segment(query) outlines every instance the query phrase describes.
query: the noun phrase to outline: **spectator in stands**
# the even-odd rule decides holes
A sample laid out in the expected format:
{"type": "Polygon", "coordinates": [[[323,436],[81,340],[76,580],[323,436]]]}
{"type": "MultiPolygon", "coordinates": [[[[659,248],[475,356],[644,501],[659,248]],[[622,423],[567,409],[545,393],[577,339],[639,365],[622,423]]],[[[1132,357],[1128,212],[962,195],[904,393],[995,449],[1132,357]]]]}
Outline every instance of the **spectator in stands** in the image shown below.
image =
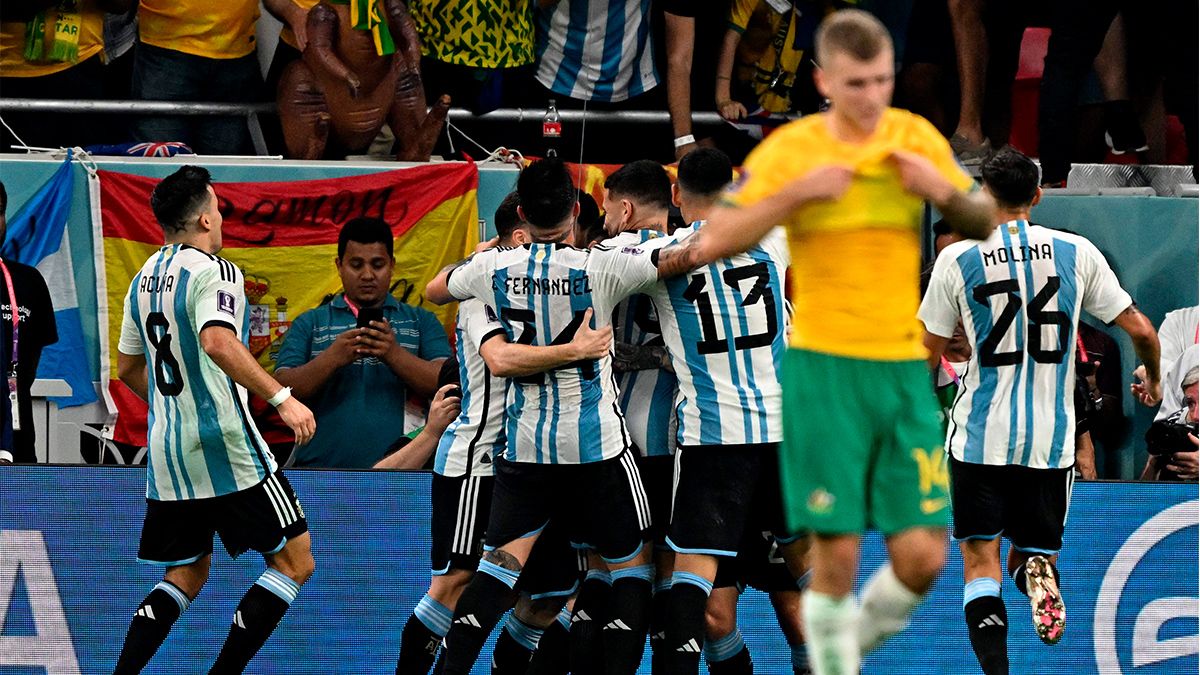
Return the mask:
{"type": "MultiPolygon", "coordinates": [[[[1141,476],[1142,480],[1171,480],[1194,481],[1198,480],[1198,452],[1200,441],[1195,432],[1195,426],[1200,417],[1197,401],[1200,396],[1200,366],[1193,364],[1177,383],[1172,383],[1171,388],[1182,394],[1182,407],[1169,415],[1166,419],[1156,421],[1151,429],[1165,424],[1174,427],[1188,425],[1192,426],[1186,435],[1187,441],[1180,439],[1175,441],[1185,449],[1189,442],[1191,448],[1157,454],[1152,451],[1141,476]]],[[[1152,444],[1150,432],[1147,436],[1147,444],[1152,444]]],[[[1194,357],[1198,352],[1194,349],[1188,349],[1194,357]]]]}
{"type": "Polygon", "coordinates": [[[533,2],[489,1],[446,3],[435,0],[409,0],[408,7],[421,40],[421,70],[427,100],[434,101],[442,94],[449,94],[455,105],[468,108],[479,115],[501,107],[521,107],[528,104],[532,89],[535,49],[533,15],[533,2]]]}
{"type": "MultiPolygon", "coordinates": [[[[80,0],[77,4],[48,2],[5,2],[0,10],[0,88],[5,98],[58,99],[105,99],[104,36],[105,12],[123,13],[131,8],[131,0],[80,0]]],[[[20,143],[5,129],[0,131],[0,147],[7,151],[13,143],[53,148],[114,142],[114,130],[94,120],[82,125],[78,114],[37,112],[33,113],[5,113],[4,118],[24,143],[20,143]]]]}
{"type": "Polygon", "coordinates": [[[959,89],[954,75],[956,62],[954,36],[951,26],[947,0],[914,0],[906,35],[902,67],[897,79],[896,106],[909,110],[926,118],[948,138],[954,130],[954,111],[959,89]]]}
{"type": "MultiPolygon", "coordinates": [[[[1168,312],[1159,328],[1160,340],[1160,371],[1163,375],[1163,382],[1172,382],[1174,375],[1172,371],[1184,356],[1185,352],[1200,343],[1200,306],[1191,306],[1168,312]]],[[[1162,419],[1181,408],[1179,393],[1173,388],[1164,387],[1162,401],[1154,399],[1140,382],[1145,380],[1145,367],[1141,364],[1134,372],[1135,382],[1131,387],[1131,391],[1137,400],[1148,407],[1153,407],[1161,403],[1156,419],[1162,419]]],[[[1196,363],[1194,357],[1188,364],[1196,363]]]]}
{"type": "Polygon", "coordinates": [[[1127,429],[1123,406],[1124,385],[1120,363],[1121,355],[1117,342],[1105,332],[1081,321],[1078,327],[1078,337],[1075,347],[1077,376],[1084,404],[1081,411],[1087,419],[1090,436],[1100,458],[1098,468],[1103,471],[1106,478],[1118,478],[1118,454],[1125,439],[1127,429]]]}
{"type": "MultiPolygon", "coordinates": [[[[259,14],[258,0],[229,0],[221,2],[202,0],[141,0],[139,11],[139,40],[134,57],[132,97],[143,100],[190,101],[241,103],[264,100],[264,88],[256,53],[255,25],[259,14]]],[[[241,116],[140,116],[132,122],[135,140],[156,142],[183,141],[199,154],[246,154],[252,151],[246,118],[241,116]]]]}
{"type": "Polygon", "coordinates": [[[371,468],[403,432],[404,405],[410,392],[425,398],[435,393],[439,371],[450,351],[445,331],[430,311],[397,302],[389,290],[394,267],[393,238],[389,225],[376,218],[357,218],[345,223],[339,236],[336,265],[345,291],[328,302],[299,316],[288,331],[277,358],[276,378],[312,407],[318,422],[318,432],[310,443],[296,449],[295,464],[301,466],[371,468]]]}
{"type": "MultiPolygon", "coordinates": [[[[5,391],[7,402],[14,393],[17,397],[16,411],[9,403],[0,403],[2,424],[0,435],[0,463],[36,463],[35,438],[31,391],[43,348],[58,341],[52,301],[45,281],[37,269],[11,260],[0,259],[0,330],[0,362],[5,372],[4,382],[11,388],[15,377],[16,391],[5,391]],[[17,337],[14,341],[14,317],[19,317],[16,327],[17,337]]],[[[7,194],[4,184],[0,181],[0,246],[5,240],[7,229],[7,194]]]]}
{"type": "Polygon", "coordinates": [[[679,159],[696,147],[691,114],[696,105],[705,110],[715,93],[713,75],[717,68],[718,51],[710,47],[720,43],[725,33],[728,0],[667,0],[662,3],[664,15],[667,70],[667,98],[674,139],[675,159],[679,159]]]}

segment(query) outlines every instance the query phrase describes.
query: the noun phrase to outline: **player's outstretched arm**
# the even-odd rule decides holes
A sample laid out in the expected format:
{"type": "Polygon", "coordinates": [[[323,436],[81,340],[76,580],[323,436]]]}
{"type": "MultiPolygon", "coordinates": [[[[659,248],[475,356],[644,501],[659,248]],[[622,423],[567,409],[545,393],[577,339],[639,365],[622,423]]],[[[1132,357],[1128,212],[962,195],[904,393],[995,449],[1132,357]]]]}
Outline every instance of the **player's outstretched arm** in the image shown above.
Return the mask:
{"type": "Polygon", "coordinates": [[[425,465],[436,449],[442,435],[448,426],[460,413],[461,398],[449,395],[454,390],[458,389],[460,385],[451,383],[444,386],[436,392],[431,403],[425,426],[411,442],[376,463],[373,468],[380,469],[419,470],[425,465]]]}
{"type": "Polygon", "coordinates": [[[1145,398],[1156,402],[1162,400],[1162,389],[1160,367],[1160,346],[1157,332],[1148,318],[1137,309],[1136,305],[1131,305],[1117,316],[1114,322],[1130,336],[1136,353],[1144,367],[1146,376],[1141,384],[1145,398]]]}
{"type": "Polygon", "coordinates": [[[581,324],[570,342],[562,345],[539,346],[511,343],[503,335],[498,333],[487,340],[480,346],[480,354],[487,364],[490,371],[497,377],[519,377],[547,371],[581,360],[596,360],[608,355],[612,342],[612,328],[608,326],[592,329],[590,325],[593,309],[586,309],[581,324]]]}
{"type": "Polygon", "coordinates": [[[130,355],[118,351],[118,378],[143,400],[148,400],[148,372],[147,363],[144,355],[130,355]]]}
{"type": "MultiPolygon", "coordinates": [[[[200,330],[200,346],[219,368],[238,384],[260,397],[270,401],[285,389],[262,368],[232,330],[225,326],[213,325],[200,330]]],[[[275,405],[283,420],[295,434],[297,444],[303,445],[309,441],[315,432],[316,424],[312,412],[302,403],[288,392],[283,401],[275,405]]]]}
{"type": "Polygon", "coordinates": [[[465,261],[460,261],[444,268],[428,282],[425,291],[425,298],[431,302],[438,305],[442,305],[458,300],[449,292],[448,283],[450,272],[465,261]]]}

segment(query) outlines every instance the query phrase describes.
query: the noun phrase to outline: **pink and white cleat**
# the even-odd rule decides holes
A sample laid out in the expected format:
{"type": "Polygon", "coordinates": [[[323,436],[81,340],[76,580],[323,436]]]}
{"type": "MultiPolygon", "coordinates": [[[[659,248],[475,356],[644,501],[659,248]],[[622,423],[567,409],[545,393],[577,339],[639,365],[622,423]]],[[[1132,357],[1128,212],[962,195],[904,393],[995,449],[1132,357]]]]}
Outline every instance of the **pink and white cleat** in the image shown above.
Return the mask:
{"type": "Polygon", "coordinates": [[[1065,630],[1065,607],[1050,562],[1042,556],[1034,556],[1025,561],[1026,583],[1032,609],[1032,616],[1034,625],[1039,638],[1048,645],[1055,645],[1061,640],[1065,630]]]}

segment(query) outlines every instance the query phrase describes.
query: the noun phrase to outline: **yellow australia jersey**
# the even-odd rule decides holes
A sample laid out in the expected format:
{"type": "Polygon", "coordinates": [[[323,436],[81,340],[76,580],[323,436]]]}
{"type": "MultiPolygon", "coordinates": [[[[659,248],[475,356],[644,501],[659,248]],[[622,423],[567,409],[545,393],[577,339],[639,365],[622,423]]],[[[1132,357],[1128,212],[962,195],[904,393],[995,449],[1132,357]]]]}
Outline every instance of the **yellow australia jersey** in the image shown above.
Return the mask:
{"type": "MultiPolygon", "coordinates": [[[[24,58],[26,22],[8,22],[0,23],[0,77],[39,77],[61,72],[98,54],[103,52],[103,31],[104,13],[93,2],[82,3],[79,31],[78,56],[76,62],[64,61],[48,61],[34,62],[28,61],[24,58]]],[[[47,36],[52,37],[55,20],[55,9],[47,10],[47,36]]]]}
{"type": "MultiPolygon", "coordinates": [[[[294,33],[288,24],[284,23],[280,33],[280,40],[294,48],[300,50],[294,33]]],[[[306,12],[319,3],[319,0],[292,0],[294,4],[305,10],[306,12]]]]}
{"type": "Polygon", "coordinates": [[[782,189],[790,182],[826,165],[842,165],[855,170],[851,185],[841,199],[809,204],[793,212],[785,221],[791,253],[790,297],[795,309],[790,343],[794,347],[842,356],[878,360],[904,360],[925,358],[921,327],[916,317],[919,304],[920,229],[923,213],[923,199],[904,190],[898,170],[888,158],[892,150],[905,150],[925,156],[956,188],[967,192],[975,183],[957,164],[948,143],[931,124],[916,114],[888,108],[873,135],[861,144],[838,141],[829,129],[827,114],[814,115],[789,123],[767,137],[746,159],[742,179],[731,188],[724,201],[735,206],[748,206],[782,189]]]}
{"type": "Polygon", "coordinates": [[[422,43],[422,54],[445,63],[480,68],[507,68],[528,65],[534,62],[533,0],[410,0],[409,8],[422,43]]]}
{"type": "Polygon", "coordinates": [[[256,47],[255,23],[260,14],[258,0],[223,0],[219,2],[208,0],[141,0],[138,11],[139,37],[142,42],[162,48],[213,59],[230,59],[243,57],[254,52],[256,47]]]}

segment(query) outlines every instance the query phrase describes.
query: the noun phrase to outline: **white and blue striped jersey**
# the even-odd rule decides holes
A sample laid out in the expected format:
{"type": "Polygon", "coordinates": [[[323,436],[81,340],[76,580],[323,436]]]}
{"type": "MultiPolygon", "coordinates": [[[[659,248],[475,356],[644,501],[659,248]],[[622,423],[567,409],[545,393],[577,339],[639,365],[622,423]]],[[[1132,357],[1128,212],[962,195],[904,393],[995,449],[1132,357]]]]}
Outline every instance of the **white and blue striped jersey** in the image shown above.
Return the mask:
{"type": "MultiPolygon", "coordinates": [[[[672,409],[678,388],[677,377],[671,372],[660,368],[617,373],[620,406],[630,435],[642,457],[670,456],[674,450],[674,442],[670,435],[672,409]]],[[[612,320],[615,341],[636,346],[665,346],[655,304],[650,297],[636,293],[617,305],[612,320]]],[[[640,230],[635,232],[624,232],[602,242],[603,247],[618,248],[634,246],[665,235],[653,230],[640,230]]]]}
{"type": "MultiPolygon", "coordinates": [[[[537,243],[514,248],[497,248],[480,253],[452,272],[447,283],[450,293],[460,300],[477,297],[494,306],[511,342],[544,347],[569,342],[582,322],[586,309],[594,308],[593,324],[606,326],[618,301],[654,285],[658,274],[648,252],[635,247],[616,249],[599,246],[588,252],[562,244],[537,243]]],[[[578,362],[533,376],[513,378],[508,386],[505,459],[514,462],[545,464],[580,464],[616,458],[629,447],[629,438],[617,401],[617,392],[609,355],[597,361],[578,362]]]]}
{"type": "Polygon", "coordinates": [[[449,477],[493,475],[492,459],[505,449],[504,421],[505,413],[506,380],[492,375],[478,350],[484,341],[505,331],[493,310],[478,298],[460,302],[456,322],[456,350],[462,394],[460,415],[449,425],[441,437],[435,454],[433,472],[449,477]]]}
{"type": "Polygon", "coordinates": [[[1108,324],[1133,303],[1095,245],[1082,237],[1016,220],[1000,225],[985,241],[960,241],[941,251],[918,315],[932,335],[950,337],[960,317],[973,350],[951,409],[945,446],[955,459],[970,463],[1052,469],[1070,468],[1075,462],[1075,360],[1074,351],[1081,309],[1108,324]]]}
{"type": "Polygon", "coordinates": [[[148,259],[132,282],[125,301],[125,310],[118,350],[124,354],[145,356],[148,368],[149,399],[148,428],[147,498],[166,501],[215,497],[253,487],[275,472],[278,466],[250,417],[246,389],[232,381],[201,348],[199,335],[206,326],[226,326],[248,344],[249,324],[242,273],[233,263],[188,245],[166,245],[148,259]]]}
{"type": "Polygon", "coordinates": [[[562,0],[537,12],[537,81],[553,92],[576,99],[601,102],[620,102],[651,90],[660,83],[656,68],[651,26],[650,0],[562,0]]]}
{"type": "MultiPolygon", "coordinates": [[[[781,369],[786,340],[784,280],[790,259],[785,231],[777,227],[750,250],[665,281],[652,291],[664,337],[679,384],[677,440],[681,446],[773,443],[782,441],[782,410],[781,369]]],[[[702,227],[702,221],[677,231],[671,239],[684,240],[702,227]]]]}

